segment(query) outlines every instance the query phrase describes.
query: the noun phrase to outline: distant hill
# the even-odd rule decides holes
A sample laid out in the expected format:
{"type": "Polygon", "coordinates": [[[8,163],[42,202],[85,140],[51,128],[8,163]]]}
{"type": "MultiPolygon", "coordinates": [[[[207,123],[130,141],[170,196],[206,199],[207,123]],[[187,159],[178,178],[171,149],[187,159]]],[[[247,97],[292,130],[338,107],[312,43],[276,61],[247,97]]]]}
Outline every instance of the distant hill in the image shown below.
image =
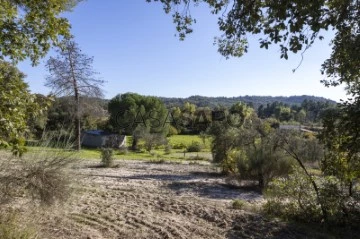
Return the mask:
{"type": "Polygon", "coordinates": [[[251,104],[256,108],[261,105],[265,105],[269,103],[277,102],[281,102],[285,104],[292,105],[299,105],[305,100],[311,100],[317,102],[329,102],[335,104],[337,103],[332,100],[321,97],[304,95],[300,96],[291,96],[287,97],[279,96],[251,96],[245,95],[247,96],[229,97],[209,97],[201,96],[195,95],[197,96],[191,96],[187,98],[179,98],[157,97],[164,102],[167,107],[178,106],[184,105],[182,103],[188,102],[194,104],[199,107],[208,107],[213,108],[217,106],[224,106],[228,107],[239,101],[251,104]]]}

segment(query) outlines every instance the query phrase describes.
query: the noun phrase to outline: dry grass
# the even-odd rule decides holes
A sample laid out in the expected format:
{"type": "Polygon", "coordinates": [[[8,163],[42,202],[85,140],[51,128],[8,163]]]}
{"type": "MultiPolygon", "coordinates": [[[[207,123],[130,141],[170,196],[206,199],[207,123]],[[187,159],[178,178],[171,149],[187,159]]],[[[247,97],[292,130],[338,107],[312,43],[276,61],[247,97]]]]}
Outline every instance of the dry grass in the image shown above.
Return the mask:
{"type": "Polygon", "coordinates": [[[262,197],[257,191],[239,189],[227,186],[225,178],[219,175],[209,165],[160,164],[135,161],[124,161],[120,168],[94,168],[89,161],[76,171],[84,176],[81,187],[77,192],[77,196],[64,211],[64,216],[55,222],[49,221],[43,225],[45,238],[79,238],[83,239],[140,238],[152,239],[159,238],[217,238],[221,239],[228,238],[322,238],[311,231],[304,231],[288,224],[271,219],[267,219],[252,209],[261,203],[262,197]],[[234,210],[231,203],[239,198],[245,202],[241,210],[234,210]]]}
{"type": "Polygon", "coordinates": [[[36,225],[42,220],[46,220],[47,216],[53,213],[53,205],[58,204],[62,204],[69,198],[71,191],[71,186],[77,178],[69,174],[69,167],[74,162],[73,159],[60,152],[40,152],[27,154],[24,158],[17,158],[5,153],[0,154],[0,239],[27,239],[40,238],[38,232],[36,225]]]}
{"type": "Polygon", "coordinates": [[[2,210],[0,216],[0,238],[3,239],[34,239],[38,236],[37,235],[35,228],[29,225],[29,223],[25,221],[23,217],[21,217],[19,213],[13,210],[2,210]]]}
{"type": "Polygon", "coordinates": [[[69,197],[71,180],[67,170],[73,161],[70,157],[66,157],[61,154],[40,153],[27,155],[26,158],[3,157],[1,158],[0,181],[0,188],[2,193],[0,197],[2,203],[6,203],[17,197],[23,197],[28,194],[34,200],[44,205],[51,205],[58,201],[59,202],[63,202],[69,197]]]}

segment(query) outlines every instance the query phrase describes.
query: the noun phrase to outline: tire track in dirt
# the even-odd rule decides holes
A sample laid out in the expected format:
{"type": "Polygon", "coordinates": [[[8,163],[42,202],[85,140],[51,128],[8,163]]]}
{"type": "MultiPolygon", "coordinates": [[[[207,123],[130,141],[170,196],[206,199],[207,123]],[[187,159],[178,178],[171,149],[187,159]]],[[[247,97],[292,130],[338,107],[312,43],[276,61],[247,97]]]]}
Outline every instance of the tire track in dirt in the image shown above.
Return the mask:
{"type": "MultiPolygon", "coordinates": [[[[80,168],[81,173],[85,178],[82,182],[84,189],[68,212],[68,223],[74,224],[78,231],[95,231],[94,236],[77,234],[67,238],[83,238],[87,239],[100,238],[109,239],[130,238],[158,239],[166,238],[193,239],[207,238],[222,239],[226,237],[227,231],[232,229],[231,223],[234,217],[234,211],[228,207],[230,200],[219,200],[215,198],[208,198],[204,195],[197,195],[195,189],[189,186],[190,192],[186,190],[180,192],[168,186],[181,181],[183,187],[188,182],[194,183],[201,181],[200,187],[207,186],[207,172],[209,168],[201,166],[165,165],[156,165],[141,163],[126,162],[120,168],[110,169],[80,168]],[[205,171],[196,176],[191,171],[205,171]]],[[[210,183],[215,184],[213,179],[210,183]]]]}

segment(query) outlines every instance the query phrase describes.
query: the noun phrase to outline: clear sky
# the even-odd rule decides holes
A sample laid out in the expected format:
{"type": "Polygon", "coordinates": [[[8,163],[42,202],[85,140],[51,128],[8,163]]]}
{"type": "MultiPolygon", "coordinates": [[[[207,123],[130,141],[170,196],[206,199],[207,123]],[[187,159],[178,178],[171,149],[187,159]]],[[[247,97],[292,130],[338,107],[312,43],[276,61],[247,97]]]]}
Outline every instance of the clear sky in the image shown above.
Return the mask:
{"type": "MultiPolygon", "coordinates": [[[[135,92],[140,94],[173,97],[187,97],[192,95],[215,96],[268,95],[274,96],[307,95],[321,96],[338,101],[346,96],[342,87],[326,88],[319,81],[325,77],[320,74],[321,63],[330,56],[331,50],[329,43],[332,35],[326,32],[324,41],[318,42],[306,52],[304,60],[299,69],[293,74],[292,69],[296,68],[301,59],[301,55],[291,55],[288,61],[280,59],[279,50],[275,45],[268,50],[259,49],[258,37],[251,38],[249,52],[241,58],[234,58],[227,60],[217,52],[217,47],[213,45],[214,37],[221,34],[218,29],[216,16],[211,15],[208,7],[204,5],[192,10],[193,15],[197,17],[197,23],[194,27],[194,32],[184,41],[180,41],[174,36],[176,32],[171,16],[164,13],[159,3],[148,3],[144,0],[88,0],[81,3],[71,12],[65,14],[72,24],[72,33],[83,52],[88,55],[94,57],[94,69],[100,73],[99,77],[106,81],[104,88],[106,98],[111,98],[120,93],[135,92]]],[[[26,80],[33,92],[46,94],[51,90],[44,86],[47,73],[44,65],[47,57],[36,67],[31,67],[30,61],[19,63],[19,68],[28,76],[26,80]]]]}

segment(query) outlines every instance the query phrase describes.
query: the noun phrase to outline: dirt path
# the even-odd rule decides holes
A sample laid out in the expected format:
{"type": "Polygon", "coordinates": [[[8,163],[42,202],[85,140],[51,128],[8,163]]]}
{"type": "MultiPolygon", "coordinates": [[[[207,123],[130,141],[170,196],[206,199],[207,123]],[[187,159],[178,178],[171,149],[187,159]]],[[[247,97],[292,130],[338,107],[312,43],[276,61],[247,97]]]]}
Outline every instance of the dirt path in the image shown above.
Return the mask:
{"type": "Polygon", "coordinates": [[[93,167],[96,165],[89,163],[74,171],[79,175],[81,187],[72,203],[63,210],[62,216],[43,223],[45,228],[44,233],[49,238],[80,238],[84,239],[117,238],[181,238],[185,239],[208,238],[303,238],[302,234],[289,229],[283,224],[269,221],[258,215],[231,208],[231,200],[236,199],[244,199],[255,203],[263,198],[258,192],[231,188],[225,184],[225,178],[219,177],[211,166],[197,165],[167,164],[155,164],[133,161],[123,161],[118,168],[109,169],[93,167]]]}

